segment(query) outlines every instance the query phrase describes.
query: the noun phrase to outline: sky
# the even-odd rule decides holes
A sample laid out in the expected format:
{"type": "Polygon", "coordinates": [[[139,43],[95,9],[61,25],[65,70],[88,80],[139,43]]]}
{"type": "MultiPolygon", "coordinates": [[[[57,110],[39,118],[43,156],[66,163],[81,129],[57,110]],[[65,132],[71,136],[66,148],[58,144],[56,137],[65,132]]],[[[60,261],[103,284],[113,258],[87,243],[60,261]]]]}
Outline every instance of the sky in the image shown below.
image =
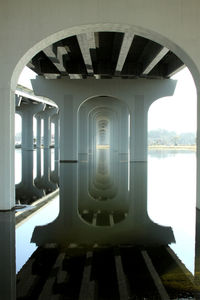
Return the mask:
{"type": "Polygon", "coordinates": [[[178,133],[185,132],[196,132],[197,112],[197,103],[196,88],[191,74],[187,68],[185,68],[171,78],[178,80],[173,97],[165,97],[154,102],[151,106],[149,110],[148,119],[148,130],[154,130],[159,128],[168,130],[169,131],[174,131],[178,133]]]}
{"type": "MultiPolygon", "coordinates": [[[[174,131],[178,133],[185,132],[196,132],[196,109],[197,103],[196,90],[194,82],[190,72],[187,68],[185,68],[171,78],[177,80],[178,80],[175,91],[173,96],[169,97],[165,97],[154,102],[151,106],[149,110],[148,119],[148,130],[163,129],[170,131],[174,131]]],[[[29,68],[25,67],[19,78],[18,84],[24,85],[30,89],[32,89],[30,79],[35,78],[37,74],[30,70],[29,68]]],[[[19,120],[16,123],[16,132],[19,131],[19,120]]]]}

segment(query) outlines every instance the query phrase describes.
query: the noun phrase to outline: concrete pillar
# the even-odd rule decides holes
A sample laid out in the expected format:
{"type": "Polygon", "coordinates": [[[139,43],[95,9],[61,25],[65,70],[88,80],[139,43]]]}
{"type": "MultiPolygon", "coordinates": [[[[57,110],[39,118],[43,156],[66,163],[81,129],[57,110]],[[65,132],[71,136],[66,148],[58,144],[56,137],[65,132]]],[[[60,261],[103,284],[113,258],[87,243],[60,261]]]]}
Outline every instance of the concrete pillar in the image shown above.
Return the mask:
{"type": "Polygon", "coordinates": [[[41,121],[42,119],[40,114],[39,113],[35,115],[35,117],[37,121],[37,130],[36,143],[36,147],[39,148],[41,147],[41,141],[42,143],[41,138],[41,121]]]}
{"type": "Polygon", "coordinates": [[[57,148],[59,147],[60,139],[59,133],[60,133],[59,115],[58,114],[54,114],[51,118],[51,122],[54,123],[55,127],[54,142],[54,147],[57,148]]]}
{"type": "Polygon", "coordinates": [[[74,100],[72,95],[65,95],[63,100],[60,104],[59,106],[60,110],[60,159],[61,161],[66,160],[71,160],[75,161],[78,159],[77,144],[77,112],[74,108],[74,100]]]}
{"type": "Polygon", "coordinates": [[[21,115],[22,119],[22,149],[27,150],[32,150],[34,149],[33,136],[33,116],[40,111],[42,111],[44,108],[45,104],[41,103],[37,104],[33,103],[30,101],[26,102],[21,102],[20,106],[17,106],[16,108],[17,112],[21,115]]]}
{"type": "Polygon", "coordinates": [[[16,283],[15,252],[15,214],[14,210],[9,212],[0,212],[0,234],[1,240],[0,255],[1,259],[0,272],[0,295],[2,300],[16,300],[16,283]]]}
{"type": "Polygon", "coordinates": [[[146,102],[145,101],[144,96],[140,95],[136,95],[134,103],[132,109],[130,119],[130,160],[133,161],[147,161],[147,107],[148,107],[146,102]]]}
{"type": "Polygon", "coordinates": [[[15,206],[15,191],[14,164],[14,159],[15,139],[14,135],[15,113],[15,103],[14,98],[15,100],[14,92],[10,91],[10,87],[4,87],[0,86],[1,109],[0,110],[0,136],[1,140],[0,147],[0,155],[1,159],[0,176],[1,180],[0,181],[0,210],[9,210],[15,206]]]}
{"type": "Polygon", "coordinates": [[[89,148],[88,141],[88,112],[86,107],[84,106],[82,109],[82,111],[79,117],[78,124],[78,150],[80,158],[81,159],[86,160],[88,159],[87,155],[88,155],[89,148]]]}
{"type": "Polygon", "coordinates": [[[50,168],[51,164],[51,149],[37,149],[37,176],[34,182],[37,188],[46,190],[45,191],[47,195],[48,194],[57,189],[57,184],[51,182],[50,176],[51,172],[50,168]],[[43,164],[44,170],[44,172],[42,176],[41,174],[41,164],[43,164]],[[43,161],[41,161],[41,152],[42,150],[44,155],[43,157],[43,161]]]}
{"type": "Polygon", "coordinates": [[[197,159],[197,200],[196,205],[199,210],[200,208],[200,90],[198,90],[197,93],[197,126],[197,135],[196,139],[197,147],[197,151],[196,155],[197,159]]]}
{"type": "Polygon", "coordinates": [[[49,148],[51,144],[51,116],[55,114],[55,112],[56,114],[58,109],[56,107],[52,107],[46,106],[46,107],[42,115],[42,117],[44,121],[44,135],[43,144],[44,148],[49,148]]]}
{"type": "Polygon", "coordinates": [[[52,149],[52,151],[56,151],[54,153],[54,169],[55,170],[51,171],[50,176],[50,180],[54,183],[58,184],[59,182],[59,152],[58,148],[54,148],[56,149],[52,149]]]}

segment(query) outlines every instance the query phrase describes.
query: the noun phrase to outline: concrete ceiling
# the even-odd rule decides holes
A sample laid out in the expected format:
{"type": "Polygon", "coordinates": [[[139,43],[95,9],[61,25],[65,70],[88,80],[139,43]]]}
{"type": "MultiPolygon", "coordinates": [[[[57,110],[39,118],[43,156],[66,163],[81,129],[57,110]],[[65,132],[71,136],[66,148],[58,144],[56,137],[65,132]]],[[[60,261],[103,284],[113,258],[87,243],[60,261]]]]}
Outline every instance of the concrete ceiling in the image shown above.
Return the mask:
{"type": "Polygon", "coordinates": [[[153,79],[168,78],[185,65],[175,54],[168,49],[153,41],[131,33],[109,32],[91,32],[69,37],[53,44],[43,50],[34,56],[27,66],[38,74],[43,76],[48,79],[57,79],[66,76],[72,79],[85,79],[89,77],[93,77],[99,79],[118,77],[125,78],[148,78],[153,79]]]}

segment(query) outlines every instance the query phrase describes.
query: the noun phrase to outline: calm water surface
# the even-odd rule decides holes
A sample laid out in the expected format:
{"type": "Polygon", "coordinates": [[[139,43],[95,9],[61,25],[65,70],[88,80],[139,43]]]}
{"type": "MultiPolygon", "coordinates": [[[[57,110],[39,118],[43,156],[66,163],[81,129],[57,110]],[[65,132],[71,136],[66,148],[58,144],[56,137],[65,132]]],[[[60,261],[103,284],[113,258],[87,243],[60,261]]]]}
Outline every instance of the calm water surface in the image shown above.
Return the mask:
{"type": "Polygon", "coordinates": [[[148,158],[148,214],[153,221],[161,225],[172,226],[176,242],[170,246],[193,274],[194,271],[195,234],[195,217],[196,210],[195,206],[196,202],[196,153],[183,151],[182,152],[172,151],[150,151],[148,158]]]}
{"type": "MultiPolygon", "coordinates": [[[[195,228],[196,174],[196,161],[195,152],[155,151],[150,150],[148,158],[148,214],[152,221],[163,226],[171,226],[173,230],[176,242],[170,246],[193,274],[194,270],[195,233],[195,228]]],[[[35,226],[49,223],[57,217],[59,208],[59,199],[57,198],[35,214],[25,223],[16,229],[16,263],[18,272],[25,262],[36,248],[35,244],[30,243],[31,237],[35,226]]],[[[16,151],[16,184],[20,182],[21,178],[21,152],[18,148],[16,151]]],[[[35,179],[36,169],[36,157],[34,160],[34,168],[33,173],[35,179]]],[[[52,157],[55,155],[52,150],[52,157]]]]}

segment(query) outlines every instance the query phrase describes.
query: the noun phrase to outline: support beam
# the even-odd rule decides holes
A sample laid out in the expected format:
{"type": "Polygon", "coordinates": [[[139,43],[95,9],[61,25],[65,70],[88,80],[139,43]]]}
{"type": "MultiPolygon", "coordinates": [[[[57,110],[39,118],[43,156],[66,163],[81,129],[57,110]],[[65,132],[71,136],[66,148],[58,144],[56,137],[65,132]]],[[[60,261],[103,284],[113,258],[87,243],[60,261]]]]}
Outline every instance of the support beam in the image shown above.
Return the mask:
{"type": "Polygon", "coordinates": [[[184,63],[183,65],[176,69],[172,71],[170,72],[172,73],[168,73],[167,76],[168,77],[170,78],[171,77],[177,73],[179,72],[186,67],[184,63]]]}
{"type": "Polygon", "coordinates": [[[49,46],[42,51],[45,53],[45,54],[51,61],[54,65],[59,71],[62,75],[62,73],[66,73],[66,69],[65,69],[62,61],[59,61],[56,55],[53,50],[53,45],[51,45],[49,46]]]}
{"type": "Polygon", "coordinates": [[[133,41],[134,35],[133,33],[126,33],[125,32],[124,37],[121,47],[116,68],[115,74],[118,75],[119,75],[122,70],[127,56],[130,48],[133,41]]]}
{"type": "Polygon", "coordinates": [[[45,80],[46,79],[59,79],[57,78],[61,75],[58,74],[50,73],[44,73],[45,80]]]}
{"type": "Polygon", "coordinates": [[[165,47],[162,48],[162,49],[154,58],[148,65],[145,69],[142,74],[145,75],[149,74],[150,72],[161,60],[169,51],[170,50],[165,47]]]}
{"type": "Polygon", "coordinates": [[[94,300],[95,298],[95,282],[90,280],[92,268],[92,252],[88,252],[86,256],[86,260],[85,264],[84,269],[81,286],[79,297],[79,300],[86,300],[84,299],[90,300],[94,300]]]}
{"type": "Polygon", "coordinates": [[[77,36],[77,37],[81,51],[83,57],[84,63],[85,63],[88,75],[93,75],[94,73],[91,56],[90,53],[90,49],[96,49],[95,41],[95,37],[93,32],[89,32],[91,33],[86,33],[78,35],[77,36]]]}
{"type": "Polygon", "coordinates": [[[70,79],[82,79],[83,78],[81,74],[69,74],[70,79]]]}
{"type": "Polygon", "coordinates": [[[63,64],[63,56],[66,55],[68,56],[68,52],[66,48],[63,46],[58,46],[57,49],[57,58],[59,61],[60,62],[63,64]]]}
{"type": "Polygon", "coordinates": [[[115,263],[117,276],[118,286],[120,298],[120,300],[129,299],[129,295],[127,283],[125,274],[124,274],[122,262],[121,258],[120,253],[117,253],[117,255],[115,255],[115,263]]]}
{"type": "Polygon", "coordinates": [[[155,268],[154,267],[152,262],[147,252],[148,251],[142,250],[141,253],[143,257],[147,267],[151,275],[155,285],[159,293],[162,300],[168,300],[170,299],[164,286],[163,285],[161,280],[155,268]]]}

